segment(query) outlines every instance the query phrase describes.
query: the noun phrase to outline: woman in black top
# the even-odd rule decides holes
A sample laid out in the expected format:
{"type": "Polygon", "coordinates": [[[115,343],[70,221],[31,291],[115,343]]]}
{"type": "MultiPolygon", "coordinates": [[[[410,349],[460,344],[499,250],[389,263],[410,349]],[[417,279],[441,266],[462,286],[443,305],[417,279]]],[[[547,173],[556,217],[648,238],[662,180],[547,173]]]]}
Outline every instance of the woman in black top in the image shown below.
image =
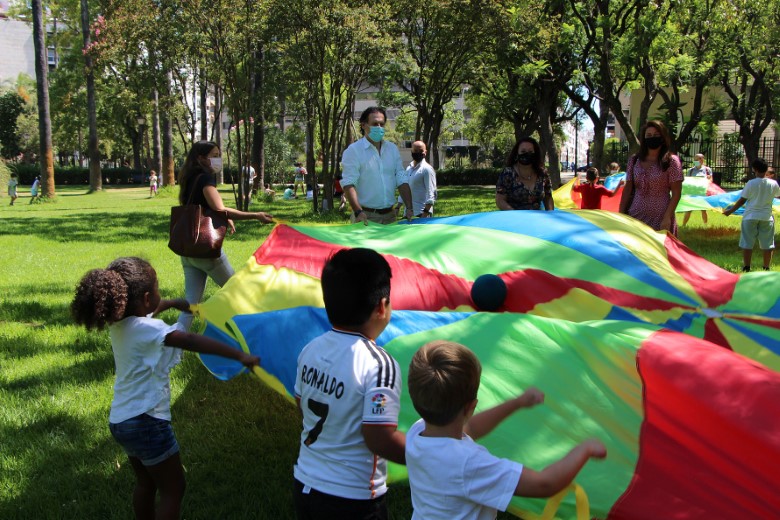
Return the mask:
{"type": "MultiPolygon", "coordinates": [[[[179,199],[181,204],[198,204],[216,211],[226,211],[231,234],[236,231],[232,220],[258,220],[263,223],[273,223],[273,216],[264,212],[243,212],[224,206],[222,199],[217,190],[215,174],[222,170],[221,151],[215,143],[207,141],[201,141],[194,144],[189,152],[179,175],[180,194],[179,199]]],[[[208,277],[220,286],[224,285],[234,272],[223,250],[217,259],[180,257],[185,277],[185,299],[192,304],[200,302],[203,295],[208,277]]],[[[178,319],[188,330],[193,318],[190,313],[182,313],[178,319]]]]}

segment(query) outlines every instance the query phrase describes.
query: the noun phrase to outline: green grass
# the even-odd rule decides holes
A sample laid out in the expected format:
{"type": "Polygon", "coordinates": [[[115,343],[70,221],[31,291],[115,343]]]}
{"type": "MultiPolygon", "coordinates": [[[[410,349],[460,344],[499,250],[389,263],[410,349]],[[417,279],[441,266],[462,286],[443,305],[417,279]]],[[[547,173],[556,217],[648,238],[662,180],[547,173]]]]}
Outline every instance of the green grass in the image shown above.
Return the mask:
{"type": "MultiPolygon", "coordinates": [[[[183,277],[178,258],[167,249],[168,215],[176,196],[167,190],[155,199],[148,198],[148,187],[115,189],[89,195],[82,189],[59,188],[56,201],[30,205],[25,195],[11,208],[6,197],[0,198],[0,309],[0,519],[96,518],[130,518],[133,475],[124,455],[107,430],[107,418],[112,395],[113,363],[108,333],[88,333],[72,324],[67,310],[77,281],[89,269],[105,266],[117,256],[138,255],[148,259],[157,270],[163,297],[180,297],[183,291],[183,277]]],[[[183,507],[186,519],[249,518],[291,518],[291,470],[296,457],[300,424],[295,409],[285,400],[246,375],[228,383],[215,380],[191,354],[172,374],[172,413],[189,484],[183,507]]],[[[742,265],[737,247],[739,219],[712,214],[708,228],[702,227],[699,215],[695,213],[688,228],[681,229],[681,237],[692,249],[727,269],[736,270],[742,265]]],[[[494,209],[492,189],[483,187],[442,187],[436,215],[460,214],[494,209]]],[[[240,266],[263,241],[272,228],[253,222],[237,222],[238,233],[227,239],[225,249],[234,266],[240,266]]],[[[280,201],[252,207],[269,211],[278,218],[292,222],[347,221],[346,215],[314,216],[307,201],[280,201]]],[[[409,518],[411,509],[407,486],[394,486],[389,499],[395,518],[409,518]]],[[[216,289],[210,283],[206,297],[216,289]]],[[[174,313],[163,316],[172,322],[174,313]]]]}

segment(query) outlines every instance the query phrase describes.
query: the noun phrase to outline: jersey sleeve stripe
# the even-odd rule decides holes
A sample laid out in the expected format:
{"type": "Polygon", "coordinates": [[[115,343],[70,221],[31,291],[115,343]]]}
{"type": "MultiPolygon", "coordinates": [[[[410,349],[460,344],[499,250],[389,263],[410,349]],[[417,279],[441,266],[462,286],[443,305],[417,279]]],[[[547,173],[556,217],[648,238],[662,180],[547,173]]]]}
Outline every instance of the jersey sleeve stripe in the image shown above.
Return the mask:
{"type": "Polygon", "coordinates": [[[378,367],[377,383],[377,387],[382,387],[382,375],[384,368],[384,362],[380,355],[369,341],[364,340],[363,343],[371,354],[374,359],[377,363],[378,367]]]}

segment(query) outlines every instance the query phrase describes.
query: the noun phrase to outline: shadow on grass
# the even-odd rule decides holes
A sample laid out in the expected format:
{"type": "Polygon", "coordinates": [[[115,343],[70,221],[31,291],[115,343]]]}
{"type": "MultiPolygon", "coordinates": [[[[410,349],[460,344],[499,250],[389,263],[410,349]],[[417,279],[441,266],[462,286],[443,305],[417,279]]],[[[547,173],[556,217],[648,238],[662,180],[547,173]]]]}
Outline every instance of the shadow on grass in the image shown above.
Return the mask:
{"type": "Polygon", "coordinates": [[[70,301],[74,292],[74,288],[65,284],[22,284],[9,287],[0,302],[0,322],[19,322],[34,328],[40,328],[50,325],[67,325],[73,323],[68,305],[52,303],[63,300],[70,301]]]}
{"type": "Polygon", "coordinates": [[[64,243],[73,242],[123,243],[136,240],[163,239],[167,240],[169,231],[169,218],[153,212],[129,212],[120,214],[109,212],[98,212],[85,215],[73,215],[54,217],[31,218],[22,220],[5,220],[2,235],[28,236],[33,235],[64,243]]]}

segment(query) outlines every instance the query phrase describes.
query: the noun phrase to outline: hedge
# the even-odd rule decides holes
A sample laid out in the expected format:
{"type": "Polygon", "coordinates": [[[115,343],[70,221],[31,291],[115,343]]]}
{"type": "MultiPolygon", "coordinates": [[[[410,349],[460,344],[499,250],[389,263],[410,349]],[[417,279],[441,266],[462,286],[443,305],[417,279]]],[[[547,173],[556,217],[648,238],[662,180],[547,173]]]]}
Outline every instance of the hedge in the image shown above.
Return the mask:
{"type": "MultiPolygon", "coordinates": [[[[495,185],[502,168],[481,168],[477,169],[457,168],[438,169],[436,176],[438,186],[463,185],[495,185]]],[[[148,170],[141,171],[124,167],[120,168],[102,168],[103,182],[106,184],[146,184],[148,177],[148,170]]],[[[89,169],[84,167],[68,167],[54,166],[55,185],[89,185],[89,169]]],[[[38,165],[30,164],[13,164],[7,164],[10,170],[17,173],[21,185],[31,185],[35,177],[41,173],[38,165]]],[[[232,168],[224,172],[224,183],[230,183],[232,175],[237,175],[237,169],[232,168]]]]}

